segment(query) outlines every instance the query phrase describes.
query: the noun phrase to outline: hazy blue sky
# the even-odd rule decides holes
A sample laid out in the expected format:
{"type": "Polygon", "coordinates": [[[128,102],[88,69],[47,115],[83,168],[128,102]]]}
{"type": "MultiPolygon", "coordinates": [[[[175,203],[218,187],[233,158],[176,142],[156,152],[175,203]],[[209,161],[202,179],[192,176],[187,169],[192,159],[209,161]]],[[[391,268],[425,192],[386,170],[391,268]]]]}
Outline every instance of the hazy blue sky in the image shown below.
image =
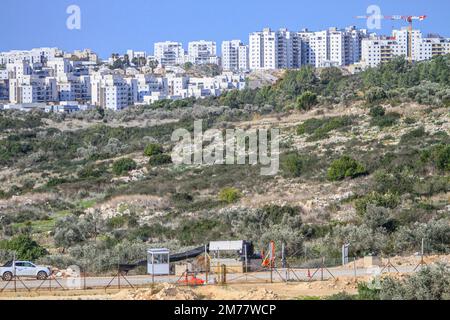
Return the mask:
{"type": "MultiPolygon", "coordinates": [[[[103,57],[109,56],[112,52],[123,53],[128,49],[145,50],[152,54],[154,42],[165,40],[182,41],[186,48],[188,40],[216,40],[219,47],[222,40],[231,39],[240,39],[247,43],[249,32],[259,30],[266,26],[274,29],[284,27],[294,30],[298,30],[305,27],[316,30],[332,26],[344,27],[350,25],[365,27],[365,21],[353,19],[357,15],[364,15],[369,5],[375,4],[380,6],[384,15],[400,14],[405,15],[429,15],[429,19],[416,25],[425,33],[434,32],[450,37],[450,0],[307,0],[228,0],[224,1],[210,0],[128,0],[124,1],[116,0],[0,0],[0,51],[15,49],[27,49],[43,46],[55,46],[65,50],[88,48],[95,50],[103,57]],[[65,27],[68,16],[66,8],[73,3],[81,8],[81,30],[69,30],[65,27]]],[[[390,33],[393,27],[400,27],[406,23],[400,22],[383,21],[382,33],[390,33]]]]}

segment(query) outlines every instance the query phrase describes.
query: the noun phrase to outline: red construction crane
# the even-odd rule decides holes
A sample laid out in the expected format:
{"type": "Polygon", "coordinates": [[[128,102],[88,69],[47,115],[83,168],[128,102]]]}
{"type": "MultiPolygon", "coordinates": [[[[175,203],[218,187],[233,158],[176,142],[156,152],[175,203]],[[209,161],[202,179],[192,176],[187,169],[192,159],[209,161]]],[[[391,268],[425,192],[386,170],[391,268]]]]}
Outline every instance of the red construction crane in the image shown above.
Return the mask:
{"type": "Polygon", "coordinates": [[[412,61],[412,42],[413,22],[416,21],[424,21],[427,17],[426,15],[416,16],[408,16],[398,15],[384,16],[380,15],[382,16],[358,16],[355,18],[360,19],[373,19],[394,20],[403,20],[409,23],[409,27],[408,52],[408,58],[411,63],[412,61]]]}

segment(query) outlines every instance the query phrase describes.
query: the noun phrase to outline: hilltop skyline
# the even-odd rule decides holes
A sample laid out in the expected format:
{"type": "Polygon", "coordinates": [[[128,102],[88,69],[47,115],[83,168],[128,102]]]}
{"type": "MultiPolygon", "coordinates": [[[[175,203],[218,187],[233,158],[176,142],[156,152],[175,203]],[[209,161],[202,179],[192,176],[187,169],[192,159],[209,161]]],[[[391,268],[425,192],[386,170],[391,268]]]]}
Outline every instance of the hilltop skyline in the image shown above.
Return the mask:
{"type": "MultiPolygon", "coordinates": [[[[330,0],[326,0],[310,3],[305,1],[279,0],[275,5],[269,1],[248,1],[241,3],[236,0],[230,0],[229,6],[201,1],[191,3],[175,0],[169,3],[158,3],[146,0],[131,0],[126,7],[115,2],[104,0],[93,1],[45,0],[38,2],[11,0],[4,0],[2,13],[0,13],[0,28],[11,31],[3,33],[0,45],[0,51],[31,49],[35,47],[58,47],[69,52],[77,49],[90,48],[99,53],[103,59],[114,53],[123,53],[128,49],[141,50],[151,53],[155,42],[168,40],[182,42],[185,46],[190,41],[203,39],[217,41],[219,53],[222,40],[240,39],[248,43],[248,33],[267,27],[276,29],[285,27],[292,30],[307,28],[315,30],[353,25],[359,28],[366,28],[366,21],[354,19],[355,15],[364,15],[369,5],[379,5],[384,15],[398,14],[409,15],[429,15],[428,20],[415,24],[415,28],[422,30],[424,34],[433,33],[449,36],[446,27],[450,4],[441,1],[425,2],[417,0],[407,1],[379,1],[353,0],[338,4],[330,0]],[[73,4],[78,5],[81,10],[81,30],[68,30],[65,22],[69,16],[66,12],[67,7],[73,4]]],[[[383,21],[381,30],[368,30],[380,34],[390,34],[393,28],[398,29],[408,24],[401,21],[383,21]]]]}

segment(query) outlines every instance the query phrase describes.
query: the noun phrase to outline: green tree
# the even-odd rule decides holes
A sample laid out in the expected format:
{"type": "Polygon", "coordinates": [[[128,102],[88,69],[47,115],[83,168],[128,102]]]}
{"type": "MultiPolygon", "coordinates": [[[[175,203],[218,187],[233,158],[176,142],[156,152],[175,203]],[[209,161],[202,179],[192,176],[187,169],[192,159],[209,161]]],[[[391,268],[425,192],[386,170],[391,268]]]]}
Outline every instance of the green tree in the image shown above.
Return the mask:
{"type": "Polygon", "coordinates": [[[298,97],[297,102],[297,107],[302,110],[306,110],[304,111],[310,110],[313,106],[317,104],[317,94],[314,93],[310,91],[307,91],[302,94],[302,95],[298,97]]]}
{"type": "Polygon", "coordinates": [[[149,66],[152,72],[153,74],[154,72],[154,70],[158,67],[159,63],[157,60],[149,60],[148,62],[148,66],[149,66]]]}
{"type": "Polygon", "coordinates": [[[157,155],[162,154],[164,151],[163,147],[159,144],[148,144],[144,151],[144,155],[148,156],[149,157],[157,155]]]}
{"type": "Polygon", "coordinates": [[[442,145],[438,147],[437,147],[435,152],[434,155],[435,162],[437,167],[442,170],[446,171],[450,171],[450,145],[442,145]]]}
{"type": "Polygon", "coordinates": [[[302,157],[296,153],[292,153],[285,156],[282,161],[282,168],[287,175],[294,177],[299,177],[302,173],[302,171],[304,166],[304,162],[302,157]]]}
{"type": "Polygon", "coordinates": [[[184,69],[187,71],[191,70],[192,69],[194,65],[190,62],[186,62],[184,65],[184,69]]]}
{"type": "Polygon", "coordinates": [[[150,165],[155,166],[167,164],[172,163],[172,159],[170,155],[166,154],[157,154],[150,157],[149,162],[150,165]]]}
{"type": "Polygon", "coordinates": [[[114,174],[119,175],[121,175],[129,172],[130,171],[134,170],[138,167],[137,166],[136,162],[132,159],[128,158],[123,158],[113,163],[113,170],[114,174]]]}
{"type": "Polygon", "coordinates": [[[348,156],[344,156],[339,159],[333,162],[328,170],[327,178],[331,181],[335,181],[342,180],[346,178],[354,178],[361,175],[365,174],[367,172],[364,166],[355,160],[348,156]]]}
{"type": "Polygon", "coordinates": [[[386,114],[386,110],[381,106],[375,106],[370,109],[370,116],[375,117],[381,117],[385,115],[386,114]]]}
{"type": "Polygon", "coordinates": [[[33,261],[38,259],[48,254],[47,250],[39,245],[37,242],[32,239],[27,235],[19,235],[14,237],[8,241],[5,240],[0,242],[0,249],[11,251],[14,251],[16,254],[16,259],[33,261]]]}

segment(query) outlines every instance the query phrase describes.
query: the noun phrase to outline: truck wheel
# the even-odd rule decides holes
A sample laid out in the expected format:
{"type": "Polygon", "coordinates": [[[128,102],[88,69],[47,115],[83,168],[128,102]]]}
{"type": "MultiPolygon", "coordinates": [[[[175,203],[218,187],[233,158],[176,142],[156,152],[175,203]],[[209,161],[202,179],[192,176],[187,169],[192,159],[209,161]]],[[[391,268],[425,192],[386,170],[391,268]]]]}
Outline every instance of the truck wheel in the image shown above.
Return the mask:
{"type": "Polygon", "coordinates": [[[38,272],[37,277],[38,280],[46,280],[48,277],[47,273],[43,271],[39,271],[41,272],[38,272]]]}
{"type": "Polygon", "coordinates": [[[5,272],[2,277],[2,280],[5,281],[11,281],[13,278],[13,274],[10,272],[5,272]]]}

